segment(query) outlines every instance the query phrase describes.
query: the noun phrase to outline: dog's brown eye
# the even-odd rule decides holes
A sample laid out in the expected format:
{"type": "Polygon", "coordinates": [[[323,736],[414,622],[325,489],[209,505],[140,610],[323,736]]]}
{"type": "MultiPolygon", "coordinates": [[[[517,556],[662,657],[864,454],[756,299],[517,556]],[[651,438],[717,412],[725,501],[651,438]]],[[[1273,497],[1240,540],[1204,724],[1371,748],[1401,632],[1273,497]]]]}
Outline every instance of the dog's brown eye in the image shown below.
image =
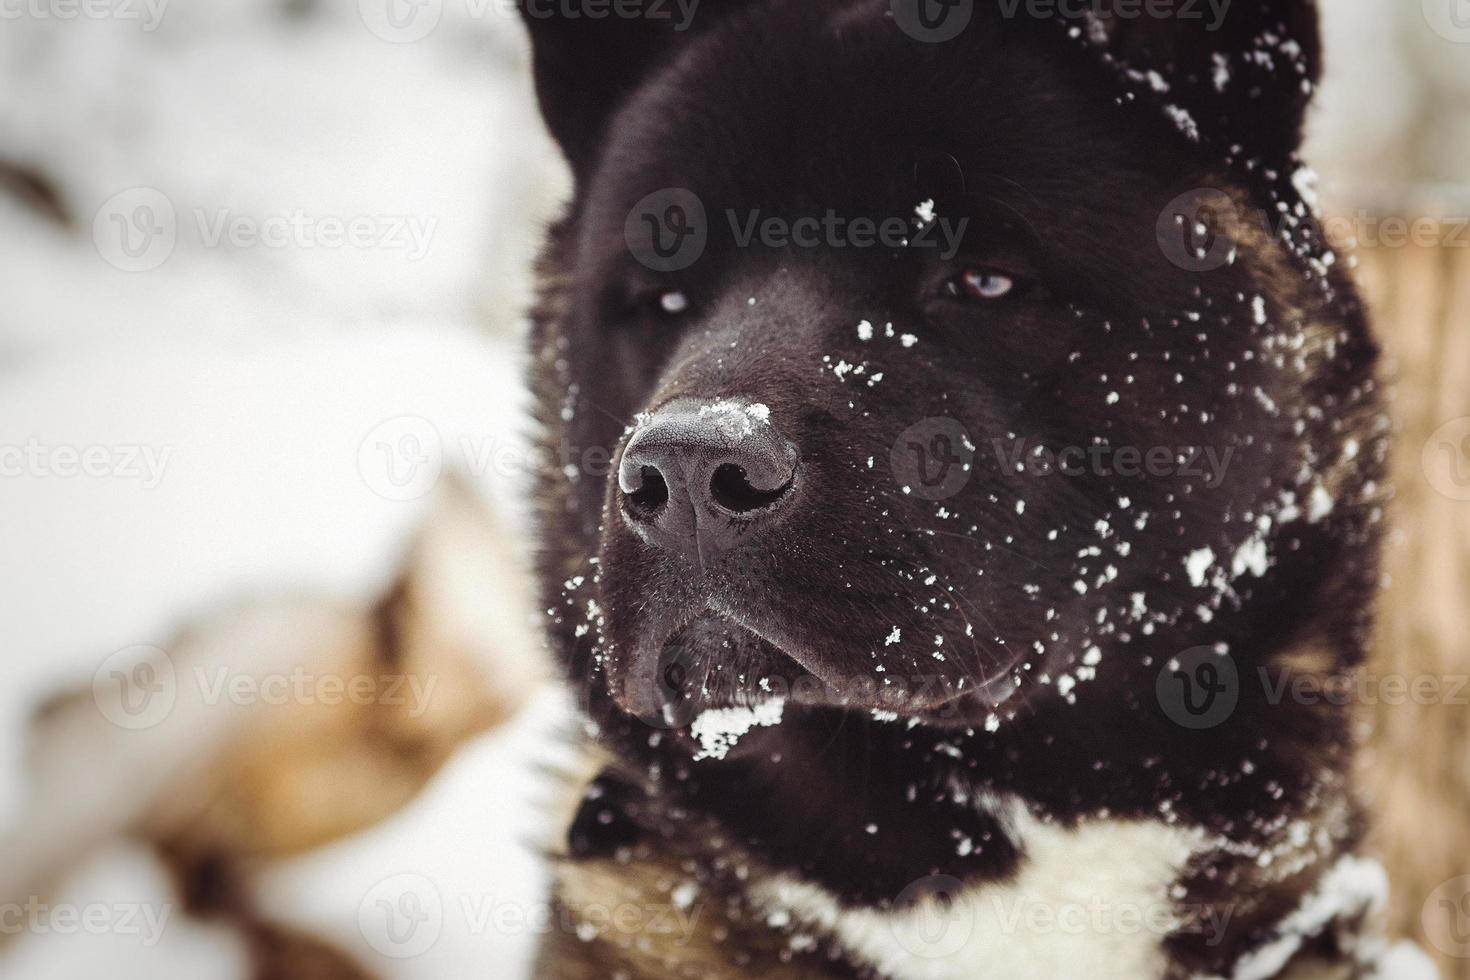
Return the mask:
{"type": "Polygon", "coordinates": [[[990,302],[1004,298],[1015,291],[1017,283],[1013,277],[997,270],[981,268],[967,269],[946,284],[946,293],[955,298],[978,302],[990,302]]]}

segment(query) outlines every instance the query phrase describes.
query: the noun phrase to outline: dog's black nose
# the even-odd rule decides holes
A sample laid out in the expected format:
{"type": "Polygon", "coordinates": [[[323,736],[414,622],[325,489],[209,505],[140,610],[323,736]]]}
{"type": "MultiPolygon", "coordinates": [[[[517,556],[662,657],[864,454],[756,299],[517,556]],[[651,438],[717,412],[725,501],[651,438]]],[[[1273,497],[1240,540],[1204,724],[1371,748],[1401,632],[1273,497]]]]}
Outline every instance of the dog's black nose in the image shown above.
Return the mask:
{"type": "Polygon", "coordinates": [[[702,567],[713,557],[768,526],[773,516],[795,495],[798,455],[795,448],[778,433],[764,405],[727,401],[702,404],[680,400],[643,419],[624,450],[618,472],[622,512],[629,525],[649,543],[664,550],[685,555],[702,567]]]}

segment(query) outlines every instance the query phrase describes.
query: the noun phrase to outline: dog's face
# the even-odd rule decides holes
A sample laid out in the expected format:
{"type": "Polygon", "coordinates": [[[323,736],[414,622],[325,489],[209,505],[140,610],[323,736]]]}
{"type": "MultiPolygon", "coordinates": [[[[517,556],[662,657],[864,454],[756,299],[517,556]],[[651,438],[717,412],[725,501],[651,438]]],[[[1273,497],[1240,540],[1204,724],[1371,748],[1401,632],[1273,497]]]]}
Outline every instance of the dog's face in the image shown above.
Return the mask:
{"type": "MultiPolygon", "coordinates": [[[[767,702],[905,716],[943,727],[996,727],[1023,706],[1070,701],[1082,680],[1134,699],[1165,657],[1203,641],[1221,645],[1253,628],[1251,593],[1316,555],[1306,511],[1326,508],[1320,469],[1343,453],[1318,391],[1348,391],[1368,360],[1364,339],[1333,314],[1332,272],[1298,232],[1287,166],[1310,69],[1286,76],[1257,121],[1269,144],[1243,169],[1268,171],[1254,187],[1202,150],[1213,122],[1227,141],[1233,111],[1202,96],[1195,116],[1171,103],[1158,74],[1117,70],[1056,24],[1019,22],[982,9],[959,37],[931,44],[905,33],[884,2],[731,4],[683,36],[634,34],[640,26],[609,24],[604,56],[573,57],[580,25],[532,23],[544,107],[575,168],[578,194],[552,250],[561,284],[536,341],[549,378],[542,411],[562,458],[543,488],[554,504],[553,602],[575,669],[591,668],[594,698],[653,725],[681,729],[700,708],[767,702]]],[[[1132,38],[1137,52],[1168,46],[1132,38]]]]}

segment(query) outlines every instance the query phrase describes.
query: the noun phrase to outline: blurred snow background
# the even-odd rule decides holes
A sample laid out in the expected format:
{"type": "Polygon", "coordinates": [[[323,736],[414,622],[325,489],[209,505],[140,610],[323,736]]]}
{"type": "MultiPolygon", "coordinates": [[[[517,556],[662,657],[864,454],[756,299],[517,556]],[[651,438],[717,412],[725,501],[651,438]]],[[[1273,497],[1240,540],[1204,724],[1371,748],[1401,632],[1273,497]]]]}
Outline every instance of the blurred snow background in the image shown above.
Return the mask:
{"type": "MultiPolygon", "coordinates": [[[[0,478],[0,633],[8,683],[0,687],[0,826],[22,806],[21,731],[33,705],[61,688],[84,685],[113,650],[165,641],[178,625],[238,596],[303,588],[363,599],[382,587],[431,497],[432,474],[400,486],[374,460],[375,447],[420,434],[423,448],[473,479],[510,534],[525,528],[512,454],[527,434],[519,394],[519,323],[528,295],[528,264],[567,179],[536,118],[523,39],[507,5],[443,7],[431,34],[405,44],[368,5],[200,0],[167,8],[155,25],[143,4],[123,5],[106,17],[19,16],[0,24],[0,162],[50,179],[64,222],[1,193],[0,445],[106,449],[110,476],[0,478]],[[138,203],[173,210],[174,241],[157,239],[130,260],[112,218],[132,219],[138,203]],[[236,222],[235,244],[210,241],[222,221],[236,222]],[[356,222],[362,244],[331,244],[356,222]],[[269,240],[271,218],[294,221],[269,240]]],[[[390,977],[510,976],[523,969],[535,934],[487,928],[468,913],[499,902],[535,906],[540,882],[525,843],[541,823],[525,761],[535,758],[535,714],[526,724],[471,744],[416,803],[382,827],[274,871],[260,887],[279,917],[314,929],[390,977]],[[434,880],[447,903],[443,934],[427,954],[397,961],[376,956],[359,927],[359,909],[379,880],[406,871],[434,880]]],[[[19,978],[245,976],[244,950],[227,931],[188,923],[177,910],[153,946],[142,935],[26,933],[0,957],[0,975],[19,978]]],[[[177,904],[159,867],[137,849],[119,849],[86,866],[55,900],[78,906],[132,902],[157,910],[177,904]]]]}
{"type": "MultiPolygon", "coordinates": [[[[405,483],[373,463],[378,448],[411,445],[470,475],[508,536],[525,535],[524,485],[497,452],[519,453],[526,431],[518,379],[519,337],[535,243],[566,187],[566,176],[535,115],[524,40],[507,3],[435,0],[399,9],[389,0],[327,5],[305,0],[198,0],[175,7],[130,0],[103,16],[56,17],[63,4],[34,2],[0,22],[0,165],[46,176],[50,191],[0,194],[0,446],[38,446],[58,468],[57,447],[105,450],[107,476],[0,476],[0,647],[7,683],[0,686],[0,826],[24,805],[21,731],[31,707],[59,689],[86,685],[108,654],[140,643],[161,643],[179,623],[237,595],[304,588],[364,598],[385,583],[408,533],[422,517],[434,471],[405,483]]],[[[415,804],[381,827],[273,871],[262,887],[278,918],[319,930],[391,979],[522,973],[535,929],[486,927],[481,913],[505,904],[535,910],[542,882],[524,842],[541,823],[527,762],[557,707],[548,701],[515,726],[470,744],[415,804]],[[358,922],[359,907],[383,878],[409,872],[433,879],[446,902],[443,936],[420,957],[376,958],[358,922]]],[[[1470,25],[1464,0],[1405,2],[1325,0],[1330,73],[1311,132],[1327,201],[1343,206],[1464,208],[1465,159],[1470,158],[1470,25]]],[[[236,938],[175,916],[154,946],[136,936],[25,934],[0,954],[0,977],[244,977],[247,965],[236,938]]],[[[63,889],[65,902],[169,904],[169,884],[145,854],[122,847],[90,863],[63,889]]]]}

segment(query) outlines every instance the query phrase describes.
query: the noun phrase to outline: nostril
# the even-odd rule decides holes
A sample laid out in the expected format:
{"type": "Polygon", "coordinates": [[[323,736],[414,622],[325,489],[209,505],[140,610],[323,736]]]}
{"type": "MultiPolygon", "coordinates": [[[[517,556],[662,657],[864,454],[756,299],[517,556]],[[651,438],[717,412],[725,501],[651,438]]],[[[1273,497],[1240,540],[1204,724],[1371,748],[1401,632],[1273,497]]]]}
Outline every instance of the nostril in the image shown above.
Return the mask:
{"type": "Polygon", "coordinates": [[[668,501],[669,492],[667,484],[659,470],[652,466],[643,466],[640,470],[640,487],[627,496],[630,507],[635,513],[644,516],[651,516],[668,501]]]}
{"type": "Polygon", "coordinates": [[[734,463],[725,463],[716,468],[711,479],[710,489],[712,498],[717,505],[731,512],[746,513],[769,507],[784,495],[791,484],[789,480],[772,490],[761,490],[752,485],[744,468],[734,463]]]}

